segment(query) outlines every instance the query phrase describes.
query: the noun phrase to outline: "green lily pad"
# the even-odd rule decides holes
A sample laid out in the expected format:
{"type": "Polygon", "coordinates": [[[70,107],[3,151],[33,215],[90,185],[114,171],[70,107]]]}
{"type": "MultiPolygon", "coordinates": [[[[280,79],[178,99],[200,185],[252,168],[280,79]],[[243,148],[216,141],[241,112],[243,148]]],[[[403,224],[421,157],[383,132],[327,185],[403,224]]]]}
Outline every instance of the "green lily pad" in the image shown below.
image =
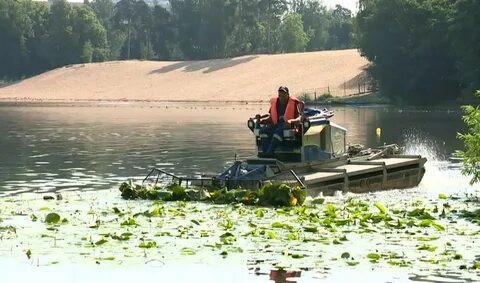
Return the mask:
{"type": "Polygon", "coordinates": [[[59,214],[55,213],[50,213],[46,215],[45,219],[45,223],[51,224],[55,224],[59,222],[61,217],[60,216],[59,214]]]}

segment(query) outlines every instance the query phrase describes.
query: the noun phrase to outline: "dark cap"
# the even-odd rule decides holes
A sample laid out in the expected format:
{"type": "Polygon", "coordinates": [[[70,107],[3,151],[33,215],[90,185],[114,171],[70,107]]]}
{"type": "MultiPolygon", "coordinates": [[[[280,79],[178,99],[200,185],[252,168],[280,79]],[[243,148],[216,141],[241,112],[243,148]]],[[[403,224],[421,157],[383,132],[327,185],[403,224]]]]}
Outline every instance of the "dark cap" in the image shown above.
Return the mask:
{"type": "Polygon", "coordinates": [[[279,92],[283,92],[288,94],[289,92],[289,91],[288,87],[284,86],[280,86],[278,90],[279,92]]]}

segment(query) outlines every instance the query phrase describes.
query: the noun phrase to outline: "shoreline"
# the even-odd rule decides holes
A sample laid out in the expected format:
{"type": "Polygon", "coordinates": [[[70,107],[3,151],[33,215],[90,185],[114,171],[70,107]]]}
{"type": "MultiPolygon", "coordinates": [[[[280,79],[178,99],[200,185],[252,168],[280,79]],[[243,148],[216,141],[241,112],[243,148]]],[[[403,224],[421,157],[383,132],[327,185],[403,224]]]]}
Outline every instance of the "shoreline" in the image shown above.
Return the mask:
{"type": "MultiPolygon", "coordinates": [[[[270,104],[268,100],[173,100],[141,99],[43,99],[21,98],[0,98],[0,107],[12,107],[16,106],[23,107],[149,107],[153,108],[184,107],[209,107],[250,106],[255,106],[266,107],[270,104]]],[[[343,97],[333,97],[325,100],[305,101],[306,107],[331,106],[388,106],[411,107],[425,107],[421,105],[397,105],[393,103],[387,98],[382,96],[378,93],[371,93],[362,95],[343,97]]],[[[430,105],[426,107],[460,107],[463,105],[474,104],[476,101],[451,101],[435,105],[430,105]]]]}
{"type": "Polygon", "coordinates": [[[269,101],[233,101],[211,100],[207,101],[197,100],[148,100],[140,99],[136,100],[114,99],[74,99],[76,100],[68,99],[0,99],[0,107],[13,106],[33,106],[56,107],[54,106],[63,107],[90,107],[111,106],[115,107],[122,106],[141,106],[158,107],[191,106],[246,106],[251,105],[255,106],[262,105],[266,105],[269,101]]]}
{"type": "MultiPolygon", "coordinates": [[[[13,98],[0,98],[0,107],[5,106],[57,106],[86,107],[90,106],[94,107],[103,106],[142,106],[146,104],[153,107],[174,106],[242,106],[250,105],[259,106],[269,105],[269,99],[265,100],[207,100],[185,99],[180,100],[158,99],[70,99],[39,99],[27,97],[17,97],[13,98]]],[[[307,106],[329,105],[369,105],[390,104],[385,102],[378,93],[370,93],[361,95],[344,97],[334,97],[324,100],[318,100],[314,101],[310,100],[304,101],[307,106]]]]}

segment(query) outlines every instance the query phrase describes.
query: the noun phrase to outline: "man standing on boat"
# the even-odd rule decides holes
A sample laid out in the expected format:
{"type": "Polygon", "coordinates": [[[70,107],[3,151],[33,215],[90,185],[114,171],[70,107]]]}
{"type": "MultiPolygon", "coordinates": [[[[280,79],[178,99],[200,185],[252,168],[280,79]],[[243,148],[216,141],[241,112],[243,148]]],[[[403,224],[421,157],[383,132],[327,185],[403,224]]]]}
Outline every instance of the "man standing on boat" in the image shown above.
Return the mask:
{"type": "Polygon", "coordinates": [[[262,151],[265,157],[274,157],[275,150],[280,143],[283,142],[284,136],[284,129],[291,129],[300,123],[303,115],[304,103],[298,99],[289,95],[289,89],[285,85],[278,88],[278,96],[271,98],[270,103],[271,104],[268,118],[261,121],[262,124],[268,124],[268,126],[260,129],[260,134],[262,145],[262,151]]]}

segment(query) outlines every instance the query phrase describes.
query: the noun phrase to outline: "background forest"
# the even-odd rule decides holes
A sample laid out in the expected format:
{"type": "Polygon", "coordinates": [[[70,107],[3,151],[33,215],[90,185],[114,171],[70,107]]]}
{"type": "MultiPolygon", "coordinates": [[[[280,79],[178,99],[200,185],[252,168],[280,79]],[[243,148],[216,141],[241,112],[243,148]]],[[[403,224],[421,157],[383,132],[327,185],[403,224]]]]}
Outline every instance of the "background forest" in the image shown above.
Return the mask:
{"type": "Polygon", "coordinates": [[[480,0],[360,0],[357,14],[339,5],[332,9],[327,9],[321,1],[307,0],[171,0],[152,4],[139,0],[96,0],[82,4],[70,4],[63,0],[48,2],[36,2],[29,0],[1,0],[0,5],[0,78],[7,80],[16,80],[69,64],[131,59],[154,60],[194,60],[226,58],[250,54],[267,54],[355,48],[372,63],[368,71],[383,94],[400,103],[433,104],[471,94],[480,87],[480,0]]]}

